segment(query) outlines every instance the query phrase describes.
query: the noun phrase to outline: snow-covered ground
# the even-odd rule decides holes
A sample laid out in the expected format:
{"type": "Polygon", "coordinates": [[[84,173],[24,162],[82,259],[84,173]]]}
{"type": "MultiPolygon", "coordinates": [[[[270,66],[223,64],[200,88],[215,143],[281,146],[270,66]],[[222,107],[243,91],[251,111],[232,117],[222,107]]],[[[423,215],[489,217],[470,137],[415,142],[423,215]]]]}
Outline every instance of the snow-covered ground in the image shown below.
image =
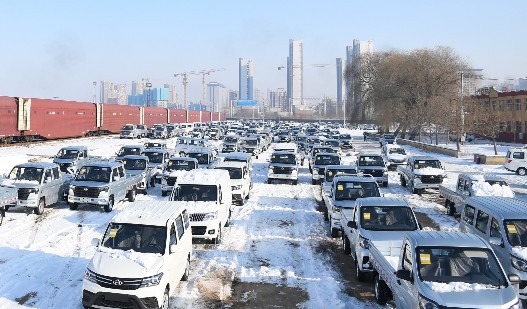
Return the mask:
{"type": "MultiPolygon", "coordinates": [[[[254,160],[253,183],[250,200],[243,206],[236,206],[230,226],[225,231],[221,245],[195,243],[189,282],[180,283],[171,298],[172,308],[207,308],[218,302],[227,306],[233,302],[232,287],[235,282],[262,283],[301,289],[308,295],[299,307],[307,308],[379,308],[376,304],[348,296],[343,278],[338,269],[324,253],[317,249],[322,244],[335,241],[328,234],[328,225],[317,210],[316,197],[320,195],[319,187],[311,185],[311,178],[306,165],[300,168],[299,185],[266,184],[268,152],[254,160]]],[[[19,208],[10,208],[0,229],[0,308],[81,308],[81,290],[84,271],[94,252],[91,240],[101,236],[110,218],[126,207],[129,202],[115,204],[113,213],[104,213],[99,207],[89,206],[73,212],[64,202],[48,208],[41,217],[19,208]]],[[[147,141],[123,140],[114,137],[80,139],[0,148],[0,172],[7,173],[14,164],[28,160],[49,161],[61,147],[69,145],[86,145],[92,155],[111,157],[123,144],[137,144],[147,141]]],[[[385,196],[403,197],[418,211],[425,214],[443,230],[457,230],[458,223],[454,218],[444,215],[444,207],[437,203],[437,194],[412,195],[400,185],[397,172],[390,172],[390,187],[381,189],[385,196]]],[[[447,182],[453,184],[459,172],[472,171],[495,173],[505,178],[519,198],[525,199],[525,179],[498,166],[477,165],[472,162],[472,157],[454,158],[430,153],[444,163],[448,175],[447,182]]],[[[147,196],[138,195],[137,200],[162,200],[160,187],[150,188],[147,196]]],[[[356,142],[366,152],[379,152],[380,148],[376,142],[356,142]]],[[[420,150],[404,146],[409,154],[424,154],[420,150]]],[[[362,131],[351,131],[356,141],[362,140],[362,131]]],[[[492,145],[480,145],[472,151],[481,152],[492,145]]],[[[168,141],[169,147],[173,147],[173,141],[168,141]]]]}

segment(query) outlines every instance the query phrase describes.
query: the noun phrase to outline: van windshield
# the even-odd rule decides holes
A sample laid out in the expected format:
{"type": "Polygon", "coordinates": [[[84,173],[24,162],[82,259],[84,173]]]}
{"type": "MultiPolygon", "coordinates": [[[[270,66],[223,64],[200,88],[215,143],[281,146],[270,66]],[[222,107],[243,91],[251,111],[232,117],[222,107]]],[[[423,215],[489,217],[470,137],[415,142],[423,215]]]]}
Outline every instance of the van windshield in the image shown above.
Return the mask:
{"type": "Polygon", "coordinates": [[[125,159],[127,160],[123,160],[125,170],[145,170],[147,165],[146,164],[146,160],[142,159],[125,159]]]}
{"type": "Polygon", "coordinates": [[[399,154],[406,155],[405,150],[402,148],[390,148],[389,151],[390,154],[399,154]]]}
{"type": "Polygon", "coordinates": [[[149,162],[156,163],[163,163],[163,153],[151,152],[147,152],[143,154],[149,158],[149,162]]]}
{"type": "Polygon", "coordinates": [[[273,154],[271,157],[271,163],[293,164],[296,164],[296,155],[293,153],[289,154],[273,154]]]}
{"type": "Polygon", "coordinates": [[[242,179],[242,170],[241,168],[231,167],[219,167],[216,169],[220,169],[228,171],[230,176],[230,179],[242,179]]]}
{"type": "Polygon", "coordinates": [[[333,147],[339,147],[340,145],[339,141],[327,141],[323,144],[325,145],[333,147]]]}
{"type": "Polygon", "coordinates": [[[164,227],[139,225],[133,224],[124,224],[110,223],[102,241],[102,246],[108,248],[121,250],[125,251],[132,250],[143,253],[153,253],[164,254],[166,243],[166,228],[164,227]]]}
{"type": "Polygon", "coordinates": [[[18,167],[14,167],[11,171],[8,176],[10,180],[18,180],[35,181],[40,182],[44,170],[43,168],[31,167],[25,167],[22,166],[18,167]]]}
{"type": "Polygon", "coordinates": [[[78,157],[79,150],[66,149],[62,149],[58,152],[57,156],[58,158],[63,159],[74,159],[78,157]]]}
{"type": "Polygon", "coordinates": [[[416,257],[419,276],[422,281],[445,283],[458,282],[473,284],[480,284],[498,286],[506,285],[506,280],[491,250],[483,248],[479,249],[451,247],[418,247],[416,250],[416,257]]]}
{"type": "Polygon", "coordinates": [[[379,197],[380,195],[376,182],[348,182],[338,181],[336,187],[335,200],[356,200],[357,198],[374,197],[379,197]]]}
{"type": "Polygon", "coordinates": [[[338,165],[340,162],[340,160],[338,156],[332,155],[334,156],[326,155],[317,155],[315,161],[315,165],[338,165]]]}
{"type": "Polygon", "coordinates": [[[111,169],[110,167],[90,166],[82,166],[78,171],[75,177],[75,180],[89,181],[104,182],[110,182],[111,169]]]}
{"type": "Polygon", "coordinates": [[[122,127],[122,130],[132,130],[135,128],[132,126],[126,125],[122,127]]]}
{"type": "Polygon", "coordinates": [[[237,143],[238,139],[239,138],[235,137],[227,136],[226,138],[225,136],[224,142],[227,143],[237,143]]]}
{"type": "Polygon", "coordinates": [[[171,160],[167,163],[167,167],[166,170],[169,171],[189,171],[196,168],[196,165],[194,161],[178,160],[171,160]]]}
{"type": "Polygon", "coordinates": [[[188,153],[188,156],[191,158],[195,158],[198,162],[200,164],[208,164],[209,162],[209,155],[204,153],[188,153]]]}
{"type": "Polygon", "coordinates": [[[417,230],[418,227],[411,210],[409,207],[387,207],[369,206],[361,208],[361,215],[360,222],[363,229],[375,231],[412,231],[417,230]]]}
{"type": "Polygon", "coordinates": [[[122,148],[121,148],[118,154],[119,156],[132,155],[140,155],[141,153],[141,149],[139,148],[124,147],[122,148]]]}
{"type": "Polygon", "coordinates": [[[516,247],[527,247],[527,220],[505,220],[504,225],[507,238],[511,246],[516,247]]]}
{"type": "Polygon", "coordinates": [[[414,163],[414,167],[415,169],[430,168],[441,168],[441,166],[440,161],[436,160],[416,160],[414,163]]]}
{"type": "Polygon", "coordinates": [[[381,156],[361,156],[358,162],[358,165],[361,166],[383,166],[384,164],[384,162],[381,156]]]}
{"type": "Polygon", "coordinates": [[[351,168],[347,169],[328,169],[326,172],[325,177],[325,181],[328,182],[332,182],[336,174],[339,173],[347,174],[352,175],[356,175],[356,169],[354,168],[351,168]]]}
{"type": "Polygon", "coordinates": [[[180,184],[175,191],[174,200],[179,201],[210,201],[217,202],[217,187],[213,185],[192,185],[180,184]]]}

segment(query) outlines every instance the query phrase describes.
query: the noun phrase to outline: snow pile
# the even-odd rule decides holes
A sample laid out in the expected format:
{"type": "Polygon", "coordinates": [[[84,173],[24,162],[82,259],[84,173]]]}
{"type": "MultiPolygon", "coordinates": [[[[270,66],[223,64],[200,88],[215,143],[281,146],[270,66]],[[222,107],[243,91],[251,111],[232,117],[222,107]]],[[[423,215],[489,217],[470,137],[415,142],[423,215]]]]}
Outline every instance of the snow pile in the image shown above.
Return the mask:
{"type": "Polygon", "coordinates": [[[455,282],[446,283],[438,282],[434,282],[424,281],[428,288],[435,292],[439,293],[460,292],[479,290],[490,289],[497,289],[497,287],[492,285],[488,285],[475,283],[455,282]]]}
{"type": "Polygon", "coordinates": [[[490,183],[482,181],[475,181],[472,185],[473,190],[475,196],[491,196],[510,197],[514,197],[514,194],[510,187],[506,185],[502,186],[496,183],[492,185],[490,183]]]}
{"type": "Polygon", "coordinates": [[[428,167],[425,168],[417,169],[413,172],[417,175],[433,175],[435,176],[444,174],[444,170],[443,169],[428,167]]]}
{"type": "Polygon", "coordinates": [[[98,251],[109,254],[111,258],[122,259],[127,259],[138,264],[147,270],[152,268],[161,256],[161,254],[155,253],[141,253],[137,252],[132,249],[126,251],[108,248],[104,247],[100,247],[98,251]]]}
{"type": "Polygon", "coordinates": [[[512,251],[513,255],[514,255],[519,258],[524,260],[527,261],[527,247],[523,247],[515,246],[517,247],[512,247],[512,251]]]}
{"type": "Polygon", "coordinates": [[[38,181],[30,180],[18,180],[8,179],[4,179],[1,183],[0,185],[6,187],[14,187],[18,184],[23,184],[38,185],[39,183],[38,181]]]}

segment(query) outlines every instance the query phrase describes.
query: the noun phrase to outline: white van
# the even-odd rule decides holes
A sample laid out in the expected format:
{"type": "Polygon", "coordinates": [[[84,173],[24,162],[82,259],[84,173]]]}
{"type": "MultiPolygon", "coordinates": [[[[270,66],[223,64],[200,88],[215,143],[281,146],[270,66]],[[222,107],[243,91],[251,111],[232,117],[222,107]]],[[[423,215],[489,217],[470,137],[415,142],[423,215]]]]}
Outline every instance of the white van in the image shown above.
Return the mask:
{"type": "Polygon", "coordinates": [[[215,169],[219,169],[228,171],[230,176],[231,186],[233,201],[235,201],[240,205],[244,205],[246,199],[249,199],[250,195],[250,189],[253,187],[251,173],[248,167],[246,162],[223,162],[215,166],[215,169]]]}
{"type": "Polygon", "coordinates": [[[520,298],[527,299],[527,202],[513,198],[501,197],[469,197],[467,201],[461,216],[460,225],[460,231],[467,233],[475,234],[490,243],[493,250],[500,261],[504,269],[507,274],[517,274],[521,280],[518,287],[518,291],[520,298]]]}
{"type": "Polygon", "coordinates": [[[508,150],[505,160],[504,166],[507,170],[515,172],[519,175],[524,176],[527,174],[527,148],[512,148],[508,150]]]}
{"type": "Polygon", "coordinates": [[[213,243],[217,244],[221,241],[223,227],[228,225],[233,207],[232,200],[231,180],[228,171],[216,169],[195,169],[186,173],[182,176],[178,178],[171,195],[170,201],[184,201],[188,202],[188,208],[191,219],[192,237],[202,239],[212,240],[213,243]]]}
{"type": "Polygon", "coordinates": [[[169,308],[169,298],[171,291],[175,290],[180,280],[186,281],[189,276],[190,261],[192,254],[192,241],[188,211],[185,203],[161,201],[140,201],[129,205],[111,220],[101,240],[95,239],[93,243],[97,245],[96,251],[85,272],[82,291],[82,303],[85,308],[98,307],[139,308],[169,308]]]}

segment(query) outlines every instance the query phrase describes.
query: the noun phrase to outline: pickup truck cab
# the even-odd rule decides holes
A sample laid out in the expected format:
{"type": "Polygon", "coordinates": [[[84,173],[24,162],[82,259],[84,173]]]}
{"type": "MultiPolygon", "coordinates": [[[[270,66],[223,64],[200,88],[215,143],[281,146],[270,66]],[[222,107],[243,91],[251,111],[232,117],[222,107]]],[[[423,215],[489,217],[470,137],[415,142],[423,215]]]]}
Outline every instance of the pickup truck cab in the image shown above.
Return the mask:
{"type": "Polygon", "coordinates": [[[213,150],[216,151],[214,146],[206,139],[195,138],[189,137],[179,137],[177,140],[177,146],[176,144],[174,153],[177,155],[181,156],[185,156],[189,150],[191,150],[200,147],[215,149],[213,150]]]}
{"type": "Polygon", "coordinates": [[[379,140],[380,144],[381,147],[387,144],[395,144],[396,142],[396,138],[394,134],[383,134],[380,138],[379,140]]]}
{"type": "Polygon", "coordinates": [[[144,138],[148,136],[149,129],[147,125],[141,124],[136,125],[138,133],[141,137],[142,138],[144,138]]]}
{"type": "Polygon", "coordinates": [[[55,204],[63,200],[68,187],[72,179],[70,175],[60,173],[59,167],[56,163],[38,162],[33,162],[16,165],[7,176],[7,179],[2,182],[2,186],[13,187],[17,190],[17,200],[10,205],[15,206],[20,206],[33,209],[34,213],[38,215],[43,214],[45,207],[55,204]]]}
{"type": "Polygon", "coordinates": [[[196,159],[199,165],[199,168],[214,168],[214,167],[218,162],[214,150],[210,148],[202,147],[197,147],[193,149],[188,149],[187,154],[188,157],[196,159]]]}
{"type": "Polygon", "coordinates": [[[86,163],[101,158],[89,157],[88,155],[88,151],[87,147],[83,146],[68,146],[60,149],[58,153],[53,157],[53,163],[59,164],[60,171],[65,173],[74,174],[79,166],[81,166],[86,163]]]}
{"type": "Polygon", "coordinates": [[[115,160],[118,161],[122,160],[123,157],[127,155],[143,155],[145,149],[143,145],[125,145],[120,148],[120,150],[116,153],[116,157],[115,160]]]}
{"type": "Polygon", "coordinates": [[[171,157],[161,173],[156,176],[159,178],[161,184],[162,196],[167,196],[169,192],[172,192],[174,186],[178,178],[183,175],[188,171],[198,168],[198,162],[196,159],[187,157],[171,157]]]}
{"type": "Polygon", "coordinates": [[[523,176],[527,175],[527,148],[510,148],[507,152],[504,164],[505,170],[512,171],[519,175],[523,176]]]}
{"type": "Polygon", "coordinates": [[[124,156],[122,161],[127,177],[131,177],[140,176],[141,178],[140,182],[136,186],[137,193],[141,193],[146,195],[151,182],[152,177],[151,170],[149,167],[149,158],[146,156],[128,155],[124,156]]]}
{"type": "Polygon", "coordinates": [[[152,132],[152,138],[159,139],[164,139],[168,138],[168,131],[166,126],[162,124],[158,124],[160,125],[155,125],[152,132]]]}
{"type": "Polygon", "coordinates": [[[178,125],[176,124],[170,123],[166,125],[167,131],[167,135],[169,138],[179,136],[181,135],[181,130],[180,130],[178,125]]]}
{"type": "Polygon", "coordinates": [[[325,146],[313,146],[307,156],[308,161],[308,165],[310,173],[313,173],[313,167],[315,158],[318,153],[337,153],[337,151],[331,147],[325,146]]]}
{"type": "Polygon", "coordinates": [[[223,162],[215,166],[215,169],[225,170],[229,172],[232,194],[232,200],[236,202],[240,205],[244,205],[245,201],[249,199],[250,195],[250,190],[252,187],[252,180],[251,173],[245,162],[223,162]]]}
{"type": "Polygon", "coordinates": [[[381,155],[373,154],[360,154],[357,158],[357,172],[370,175],[379,183],[383,185],[383,187],[388,187],[388,171],[386,165],[386,163],[381,155]]]}
{"type": "Polygon", "coordinates": [[[240,136],[236,135],[226,135],[223,142],[223,147],[222,152],[227,152],[225,153],[232,152],[236,152],[240,150],[241,140],[240,136]]]}
{"type": "Polygon", "coordinates": [[[277,180],[289,182],[294,185],[297,185],[298,181],[298,160],[296,152],[282,151],[274,151],[271,156],[269,163],[268,172],[268,177],[267,181],[270,185],[272,182],[277,180]]]}
{"type": "Polygon", "coordinates": [[[170,197],[170,201],[186,201],[191,220],[191,226],[193,238],[211,240],[214,244],[218,244],[221,240],[222,236],[222,229],[227,226],[230,219],[232,208],[232,197],[229,173],[224,170],[206,169],[194,169],[179,177],[170,197]]]}
{"type": "Polygon", "coordinates": [[[352,138],[350,134],[341,134],[339,135],[340,147],[343,152],[349,151],[354,149],[352,141],[352,138]]]}
{"type": "Polygon", "coordinates": [[[527,201],[504,197],[472,197],[467,199],[467,203],[462,213],[459,228],[461,232],[474,234],[482,238],[490,244],[501,263],[507,274],[512,273],[518,275],[521,281],[517,287],[520,298],[527,299],[527,214],[527,201]]]}
{"type": "Polygon", "coordinates": [[[94,239],[93,244],[97,245],[95,252],[86,269],[82,285],[82,305],[86,308],[117,308],[169,308],[170,295],[175,291],[179,282],[188,280],[190,269],[190,260],[192,256],[192,241],[189,216],[185,203],[162,201],[139,201],[131,204],[112,219],[105,230],[101,240],[94,239]]]}
{"type": "Polygon", "coordinates": [[[326,165],[324,169],[324,175],[322,181],[322,194],[326,194],[329,195],[331,191],[334,177],[338,175],[356,175],[356,165],[326,165]]]}
{"type": "Polygon", "coordinates": [[[253,168],[253,164],[252,157],[250,154],[239,152],[234,152],[230,153],[223,153],[218,155],[219,158],[224,162],[245,162],[247,165],[250,171],[252,172],[253,168]]]}
{"type": "Polygon", "coordinates": [[[145,150],[152,149],[167,149],[167,147],[166,143],[152,142],[148,142],[144,144],[144,146],[145,150]]]}
{"type": "Polygon", "coordinates": [[[412,309],[429,308],[522,308],[512,284],[520,281],[517,275],[506,275],[500,263],[489,244],[475,235],[469,234],[449,232],[407,232],[402,241],[398,257],[386,256],[373,243],[368,242],[371,263],[375,269],[374,284],[375,299],[380,304],[385,304],[391,298],[396,307],[412,309]]]}
{"type": "Polygon", "coordinates": [[[247,153],[249,153],[257,158],[260,153],[261,153],[262,147],[260,144],[259,139],[256,137],[248,137],[244,139],[242,146],[242,150],[247,153]]]}
{"type": "Polygon", "coordinates": [[[456,184],[453,188],[442,185],[439,186],[439,196],[445,198],[445,202],[446,214],[452,216],[456,213],[461,213],[465,205],[468,198],[472,196],[491,196],[514,197],[515,195],[503,178],[493,174],[467,173],[462,173],[458,175],[458,180],[456,184]]]}
{"type": "Polygon", "coordinates": [[[171,152],[167,149],[154,149],[150,148],[152,149],[146,149],[143,153],[144,156],[148,157],[149,161],[147,166],[151,169],[161,168],[159,166],[164,164],[168,161],[171,156],[171,152]]]}
{"type": "Polygon", "coordinates": [[[99,205],[103,206],[105,212],[111,212],[115,202],[119,202],[127,198],[131,202],[135,201],[136,190],[142,179],[141,175],[127,177],[123,163],[121,162],[99,161],[101,162],[93,162],[83,166],[77,172],[74,179],[69,186],[68,197],[69,206],[71,210],[77,210],[79,204],[86,204],[99,205]]]}
{"type": "Polygon", "coordinates": [[[142,136],[138,129],[137,130],[137,126],[133,124],[125,124],[121,129],[120,133],[120,137],[121,139],[125,138],[129,138],[133,139],[137,138],[141,138],[142,136]]]}
{"type": "Polygon", "coordinates": [[[406,160],[407,156],[405,151],[404,148],[396,144],[385,144],[382,148],[382,154],[383,158],[388,165],[389,170],[390,169],[397,169],[397,166],[406,164],[406,160]]]}
{"type": "Polygon", "coordinates": [[[419,226],[413,210],[405,200],[399,198],[377,197],[370,197],[356,199],[356,205],[352,212],[346,211],[341,212],[343,250],[345,254],[352,255],[355,262],[355,271],[357,280],[364,281],[367,273],[372,273],[373,269],[369,261],[369,252],[366,242],[371,242],[385,255],[391,256],[398,255],[402,244],[402,240],[406,232],[411,231],[419,230],[419,226]]]}
{"type": "Polygon", "coordinates": [[[329,165],[341,165],[341,160],[340,155],[336,153],[326,153],[320,152],[315,155],[314,160],[312,167],[312,185],[321,184],[325,174],[325,167],[329,165]]]}
{"type": "Polygon", "coordinates": [[[403,165],[396,167],[400,176],[401,186],[409,188],[410,192],[417,194],[426,189],[438,189],[440,184],[442,184],[446,174],[439,160],[435,158],[427,156],[415,156],[407,158],[407,165],[403,165]]]}
{"type": "Polygon", "coordinates": [[[326,139],[324,139],[322,140],[322,144],[323,146],[327,146],[332,148],[336,151],[334,152],[339,152],[340,150],[340,144],[339,140],[330,138],[326,139]]]}
{"type": "Polygon", "coordinates": [[[330,227],[331,236],[334,238],[338,237],[339,233],[341,230],[341,212],[346,211],[353,211],[355,204],[356,198],[376,197],[380,197],[381,195],[379,187],[374,178],[370,176],[355,176],[344,175],[334,177],[331,191],[329,195],[323,195],[323,199],[327,210],[330,227]]]}

